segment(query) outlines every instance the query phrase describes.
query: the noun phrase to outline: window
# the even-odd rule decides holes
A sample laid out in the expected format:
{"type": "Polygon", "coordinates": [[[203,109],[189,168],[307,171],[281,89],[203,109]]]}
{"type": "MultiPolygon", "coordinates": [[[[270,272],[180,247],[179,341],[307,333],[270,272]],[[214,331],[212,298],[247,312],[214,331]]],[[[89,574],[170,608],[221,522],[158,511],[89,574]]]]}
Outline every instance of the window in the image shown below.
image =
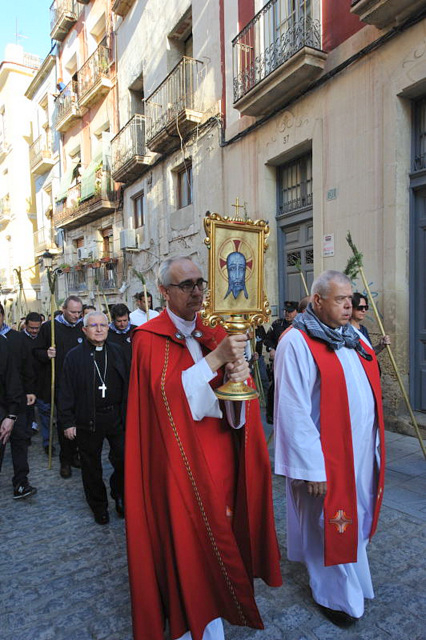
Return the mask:
{"type": "Polygon", "coordinates": [[[109,228],[102,230],[101,233],[103,240],[103,257],[109,258],[113,256],[113,230],[111,226],[109,228]]]}
{"type": "Polygon", "coordinates": [[[142,227],[144,224],[144,193],[143,191],[133,197],[133,220],[135,229],[142,227]]]}
{"type": "Polygon", "coordinates": [[[178,209],[184,208],[189,205],[193,202],[193,185],[192,162],[186,162],[184,167],[178,170],[177,175],[177,187],[178,191],[177,196],[178,209]]]}
{"type": "Polygon", "coordinates": [[[312,206],[312,161],[311,154],[305,156],[280,167],[279,181],[280,197],[280,213],[288,213],[308,206],[312,206]]]}
{"type": "Polygon", "coordinates": [[[79,237],[81,238],[78,238],[73,241],[74,247],[78,249],[80,248],[84,248],[85,244],[85,242],[84,237],[79,237]]]}
{"type": "Polygon", "coordinates": [[[426,168],[426,98],[424,98],[415,105],[415,148],[414,167],[414,171],[418,171],[426,168]]]}

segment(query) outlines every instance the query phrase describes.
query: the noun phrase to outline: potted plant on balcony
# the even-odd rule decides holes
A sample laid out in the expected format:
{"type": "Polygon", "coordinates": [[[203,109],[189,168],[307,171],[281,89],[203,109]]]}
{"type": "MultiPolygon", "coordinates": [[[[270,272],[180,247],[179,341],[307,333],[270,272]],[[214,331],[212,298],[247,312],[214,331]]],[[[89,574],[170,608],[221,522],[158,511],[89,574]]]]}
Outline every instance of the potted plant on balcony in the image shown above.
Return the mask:
{"type": "Polygon", "coordinates": [[[64,273],[69,273],[71,269],[71,266],[65,263],[64,263],[60,265],[59,264],[58,270],[62,271],[64,273]]]}

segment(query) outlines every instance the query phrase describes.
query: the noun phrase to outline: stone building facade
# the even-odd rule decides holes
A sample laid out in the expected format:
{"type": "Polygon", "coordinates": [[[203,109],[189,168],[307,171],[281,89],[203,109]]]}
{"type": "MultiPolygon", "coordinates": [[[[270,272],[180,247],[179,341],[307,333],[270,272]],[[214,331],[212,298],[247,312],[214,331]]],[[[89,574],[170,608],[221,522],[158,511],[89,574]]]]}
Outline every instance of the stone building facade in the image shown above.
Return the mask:
{"type": "MultiPolygon", "coordinates": [[[[400,371],[419,416],[426,410],[426,284],[425,253],[426,125],[426,16],[423,0],[202,0],[175,0],[166,4],[153,0],[54,0],[51,37],[58,42],[57,75],[64,84],[57,102],[56,128],[60,135],[61,176],[55,191],[54,222],[57,233],[62,234],[64,251],[56,264],[68,272],[61,276],[58,298],[77,291],[87,301],[95,299],[100,286],[109,304],[120,300],[133,306],[133,295],[142,286],[136,274],[142,274],[158,305],[155,283],[156,268],[163,258],[182,253],[191,254],[206,268],[203,221],[206,210],[232,216],[237,196],[245,208],[245,216],[268,219],[271,231],[266,261],[266,289],[274,315],[280,315],[285,301],[299,299],[305,294],[300,271],[308,284],[325,268],[344,270],[351,254],[346,238],[348,230],[363,255],[367,279],[393,345],[400,371]]],[[[383,378],[387,418],[404,426],[405,410],[386,354],[382,355],[383,378]]],[[[371,312],[366,325],[375,339],[379,332],[371,312]]],[[[364,285],[358,276],[353,287],[363,292],[364,285]]]]}

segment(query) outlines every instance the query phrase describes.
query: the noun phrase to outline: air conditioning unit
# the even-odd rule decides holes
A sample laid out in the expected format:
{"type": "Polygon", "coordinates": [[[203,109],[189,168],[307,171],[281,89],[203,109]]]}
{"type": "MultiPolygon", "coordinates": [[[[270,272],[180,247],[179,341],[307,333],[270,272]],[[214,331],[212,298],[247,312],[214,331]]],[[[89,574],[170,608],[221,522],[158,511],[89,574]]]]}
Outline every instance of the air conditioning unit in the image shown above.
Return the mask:
{"type": "Polygon", "coordinates": [[[124,229],[120,231],[120,250],[133,249],[137,249],[137,242],[136,233],[134,229],[124,229]]]}
{"type": "Polygon", "coordinates": [[[77,256],[78,260],[80,260],[87,259],[89,253],[87,248],[83,247],[77,249],[77,256]]]}

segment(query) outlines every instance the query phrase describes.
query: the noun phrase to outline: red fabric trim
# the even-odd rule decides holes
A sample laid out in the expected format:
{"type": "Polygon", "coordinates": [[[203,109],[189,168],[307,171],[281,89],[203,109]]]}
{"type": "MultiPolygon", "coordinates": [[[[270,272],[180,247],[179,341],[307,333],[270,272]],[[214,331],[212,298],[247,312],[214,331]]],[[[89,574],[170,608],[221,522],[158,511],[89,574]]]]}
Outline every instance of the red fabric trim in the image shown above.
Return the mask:
{"type": "Polygon", "coordinates": [[[373,350],[363,343],[364,349],[373,357],[372,361],[368,361],[361,357],[360,360],[371,385],[375,399],[376,415],[378,423],[379,438],[380,446],[379,450],[380,456],[380,466],[375,506],[371,530],[369,535],[370,541],[376,531],[383,498],[386,460],[384,419],[382,399],[382,394],[380,378],[380,371],[377,359],[373,350]]]}
{"type": "MultiPolygon", "coordinates": [[[[311,338],[301,330],[319,370],[321,390],[320,409],[320,434],[325,463],[327,482],[327,492],[324,502],[324,527],[325,531],[324,558],[325,566],[357,561],[358,528],[356,490],[350,418],[346,384],[343,369],[335,352],[330,350],[325,343],[311,338]]],[[[385,460],[384,455],[384,428],[379,369],[376,357],[373,351],[363,343],[365,350],[372,356],[372,360],[368,361],[357,353],[374,394],[381,446],[381,462],[377,494],[370,538],[374,534],[377,524],[383,493],[385,460]]]]}
{"type": "Polygon", "coordinates": [[[321,396],[320,401],[320,434],[322,449],[324,454],[327,483],[327,492],[324,502],[324,560],[325,566],[354,562],[357,560],[358,525],[357,516],[356,490],[354,468],[350,418],[346,386],[343,369],[337,356],[325,343],[311,338],[301,331],[310,349],[320,373],[321,396]],[[347,525],[332,522],[333,519],[342,522],[345,518],[349,521],[347,525]]]}
{"type": "MultiPolygon", "coordinates": [[[[257,401],[248,403],[246,426],[237,431],[230,429],[224,420],[209,418],[194,423],[181,383],[181,371],[194,364],[183,340],[176,338],[176,330],[167,313],[165,313],[136,329],[133,338],[133,352],[126,434],[126,460],[125,473],[127,542],[135,640],[163,640],[164,623],[168,618],[172,637],[179,637],[190,629],[194,640],[201,640],[205,626],[214,618],[223,617],[233,624],[264,628],[254,598],[252,577],[256,575],[275,587],[281,584],[278,546],[274,527],[269,459],[257,401]],[[226,505],[234,510],[234,519],[226,517],[226,505]]],[[[205,327],[199,319],[196,326],[203,334],[199,341],[207,352],[211,350],[224,338],[224,330],[205,327]]],[[[222,381],[219,375],[215,380],[215,386],[222,381]]]]}

